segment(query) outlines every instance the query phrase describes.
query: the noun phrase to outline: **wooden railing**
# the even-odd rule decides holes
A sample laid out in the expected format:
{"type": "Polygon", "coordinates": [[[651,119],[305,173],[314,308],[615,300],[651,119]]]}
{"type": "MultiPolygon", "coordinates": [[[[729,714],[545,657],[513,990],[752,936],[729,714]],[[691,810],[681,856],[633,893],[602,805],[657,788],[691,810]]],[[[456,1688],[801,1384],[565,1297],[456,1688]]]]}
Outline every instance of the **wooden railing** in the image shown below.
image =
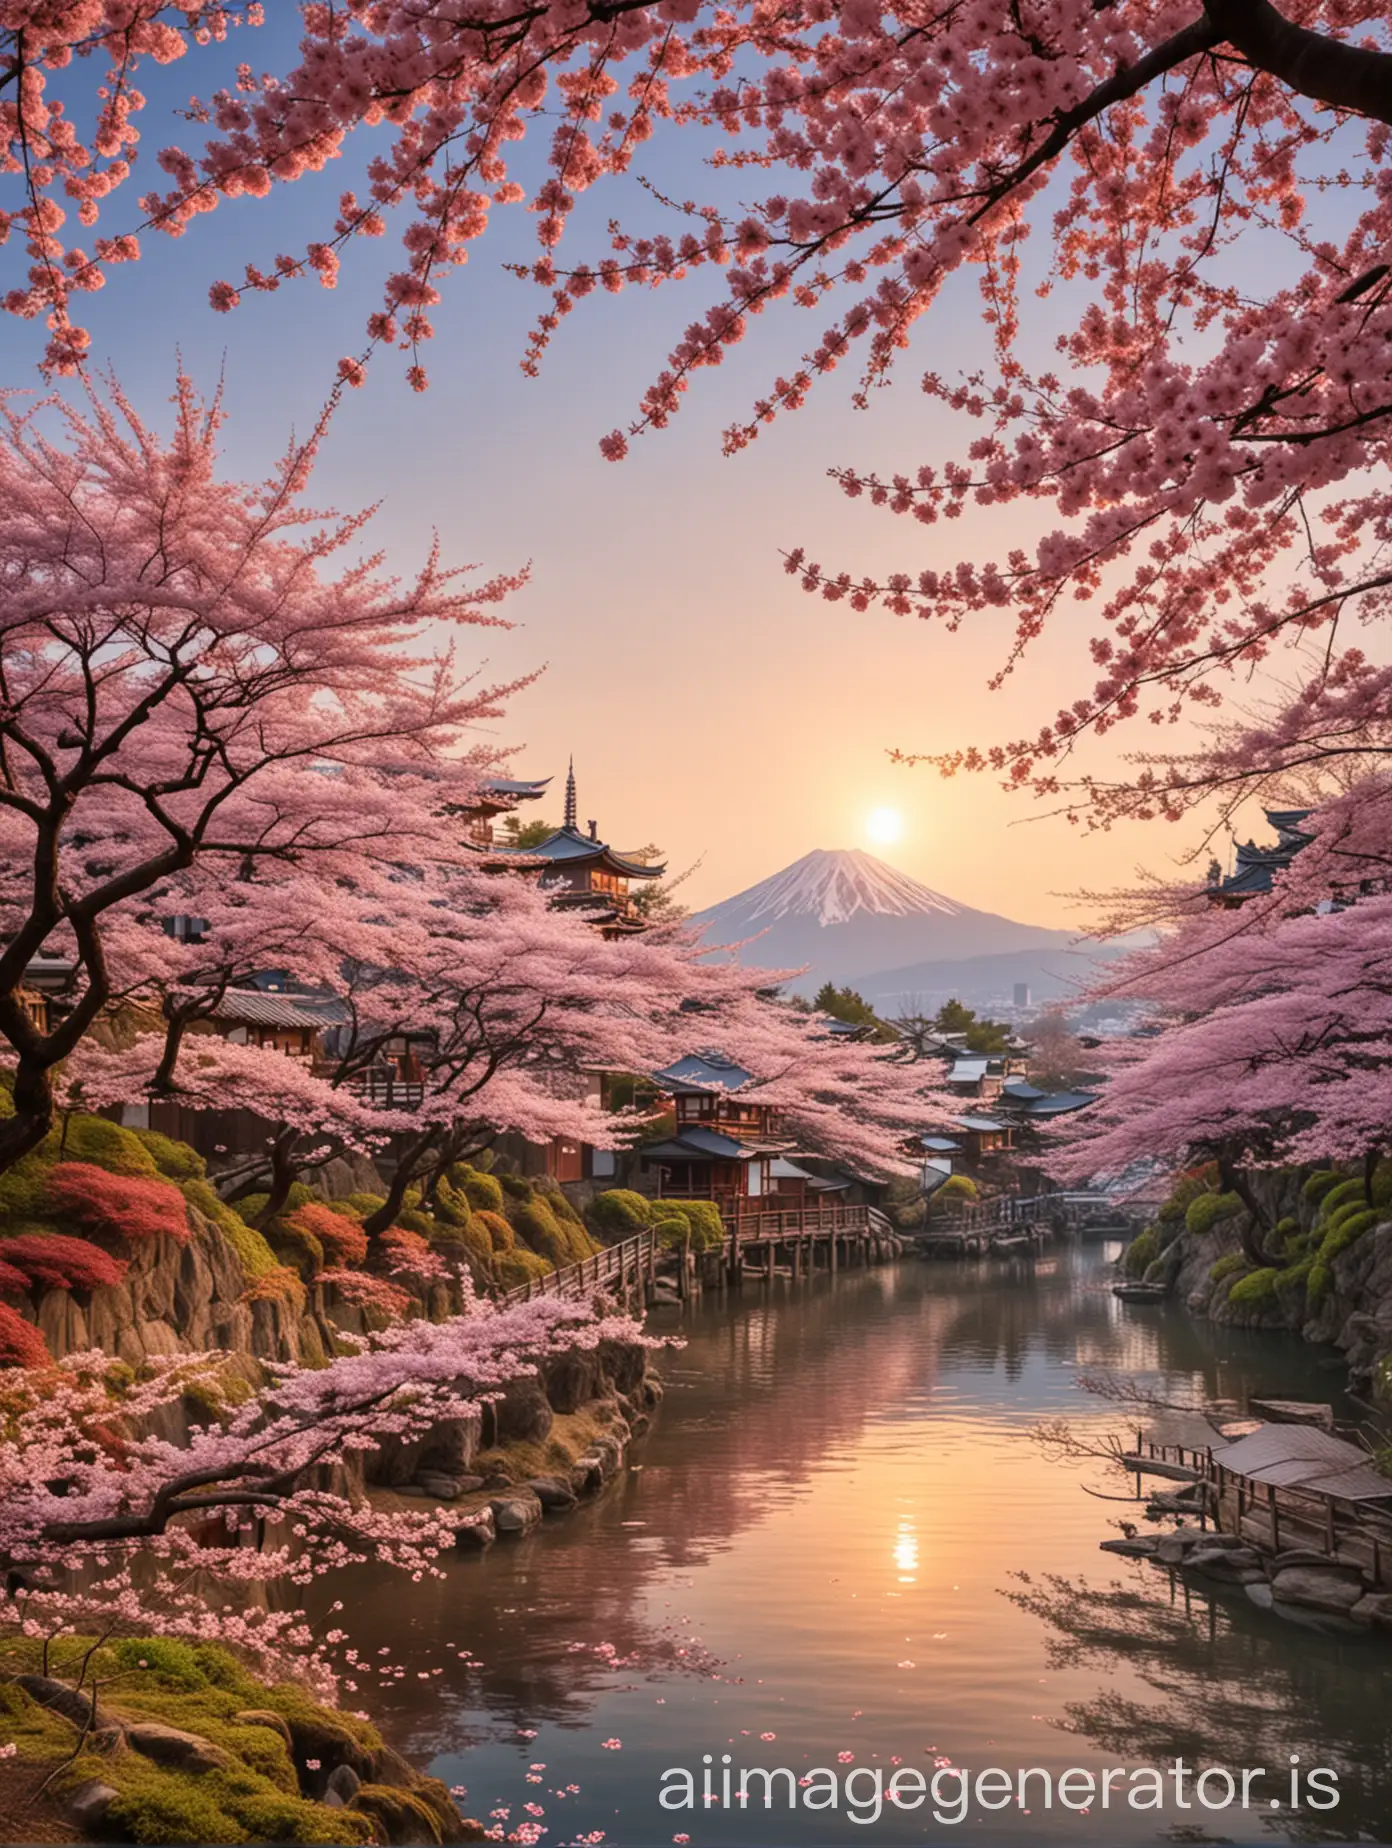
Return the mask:
{"type": "Polygon", "coordinates": [[[727,1234],[737,1242],[744,1243],[751,1240],[844,1232],[848,1234],[866,1233],[870,1227],[869,1208],[861,1203],[812,1207],[792,1207],[781,1210],[764,1210],[725,1215],[727,1234]]]}
{"type": "Polygon", "coordinates": [[[563,1267],[504,1293],[500,1300],[505,1304],[521,1303],[543,1295],[582,1300],[596,1289],[614,1283],[623,1286],[651,1273],[656,1257],[655,1231],[650,1228],[622,1243],[605,1249],[579,1263],[563,1267]]]}
{"type": "Polygon", "coordinates": [[[347,1080],[347,1087],[355,1097],[370,1104],[374,1108],[411,1110],[418,1109],[423,1101],[424,1085],[422,1081],[403,1078],[394,1071],[386,1071],[376,1068],[368,1068],[347,1080]]]}
{"type": "Polygon", "coordinates": [[[995,1230],[1006,1227],[1062,1218],[1072,1225],[1081,1224],[1109,1212],[1120,1218],[1125,1213],[1123,1208],[1101,1193],[1059,1192],[1032,1196],[1004,1195],[983,1203],[958,1206],[947,1212],[934,1211],[930,1195],[928,1219],[924,1229],[926,1233],[943,1232],[956,1233],[995,1230]]]}

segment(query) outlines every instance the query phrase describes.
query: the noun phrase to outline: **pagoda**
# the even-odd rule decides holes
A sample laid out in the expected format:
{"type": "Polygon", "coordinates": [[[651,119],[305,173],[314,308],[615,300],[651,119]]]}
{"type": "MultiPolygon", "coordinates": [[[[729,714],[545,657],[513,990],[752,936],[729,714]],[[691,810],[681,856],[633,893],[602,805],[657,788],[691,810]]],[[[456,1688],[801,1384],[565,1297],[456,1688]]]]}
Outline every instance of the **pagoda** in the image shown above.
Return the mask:
{"type": "Polygon", "coordinates": [[[548,777],[538,780],[527,780],[495,778],[487,780],[466,806],[457,809],[466,824],[466,838],[471,846],[482,849],[494,847],[494,821],[498,815],[512,812],[519,802],[537,800],[544,794],[552,779],[548,777]]]}
{"type": "Polygon", "coordinates": [[[489,848],[490,859],[498,869],[538,870],[541,888],[557,908],[581,910],[607,936],[629,935],[648,928],[629,893],[630,881],[658,880],[666,871],[665,863],[647,864],[620,853],[599,838],[597,821],[589,820],[586,833],[579,829],[576,783],[572,757],[567,776],[563,826],[535,846],[523,849],[489,848]]]}
{"type": "Polygon", "coordinates": [[[1251,898],[1271,894],[1276,873],[1285,869],[1299,852],[1312,841],[1313,836],[1301,830],[1301,825],[1309,816],[1310,810],[1266,810],[1264,815],[1277,834],[1276,844],[1259,848],[1253,839],[1236,846],[1236,865],[1233,873],[1224,878],[1216,862],[1210,872],[1207,896],[1210,905],[1227,909],[1238,909],[1251,898]]]}

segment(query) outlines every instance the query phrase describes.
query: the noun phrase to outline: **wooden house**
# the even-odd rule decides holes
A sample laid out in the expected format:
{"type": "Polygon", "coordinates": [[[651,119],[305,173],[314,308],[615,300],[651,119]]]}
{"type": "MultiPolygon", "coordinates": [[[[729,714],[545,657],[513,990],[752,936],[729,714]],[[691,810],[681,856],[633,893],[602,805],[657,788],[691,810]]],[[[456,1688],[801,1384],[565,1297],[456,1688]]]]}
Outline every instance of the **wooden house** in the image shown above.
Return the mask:
{"type": "Polygon", "coordinates": [[[519,803],[541,799],[552,780],[548,778],[536,780],[493,778],[484,784],[472,802],[457,811],[465,823],[466,837],[470,845],[483,850],[495,846],[494,825],[498,816],[512,812],[519,803]]]}
{"type": "Polygon", "coordinates": [[[778,1180],[795,1181],[800,1178],[786,1172],[774,1175],[774,1162],[793,1153],[793,1145],[783,1132],[778,1110],[755,1101],[755,1095],[740,1096],[755,1082],[751,1073],[711,1052],[687,1057],[654,1076],[654,1082],[673,1100],[675,1135],[641,1149],[642,1167],[656,1176],[658,1196],[712,1199],[732,1218],[767,1205],[778,1180]]]}

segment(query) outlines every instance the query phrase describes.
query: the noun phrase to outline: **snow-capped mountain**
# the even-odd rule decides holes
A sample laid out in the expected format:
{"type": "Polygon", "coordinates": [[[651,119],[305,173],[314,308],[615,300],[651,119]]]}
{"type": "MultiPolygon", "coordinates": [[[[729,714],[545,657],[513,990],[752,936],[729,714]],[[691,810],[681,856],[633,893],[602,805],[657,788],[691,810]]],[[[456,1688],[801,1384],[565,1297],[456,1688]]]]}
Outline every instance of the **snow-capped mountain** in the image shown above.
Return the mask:
{"type": "Polygon", "coordinates": [[[861,850],[815,850],[767,879],[694,917],[710,944],[744,943],[740,958],[753,966],[787,968],[810,964],[809,974],[792,986],[809,993],[825,980],[854,985],[877,972],[919,963],[1030,952],[1033,966],[1040,951],[1061,949],[1073,941],[1073,933],[1022,924],[960,904],[861,850]]]}

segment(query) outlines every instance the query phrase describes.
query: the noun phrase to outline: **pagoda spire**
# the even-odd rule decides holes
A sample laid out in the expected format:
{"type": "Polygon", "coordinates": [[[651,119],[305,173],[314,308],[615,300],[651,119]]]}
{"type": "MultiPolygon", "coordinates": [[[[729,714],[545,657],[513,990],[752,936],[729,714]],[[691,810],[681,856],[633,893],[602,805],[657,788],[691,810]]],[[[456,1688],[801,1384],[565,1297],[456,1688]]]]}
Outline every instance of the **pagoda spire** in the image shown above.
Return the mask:
{"type": "Polygon", "coordinates": [[[578,816],[577,795],[572,754],[570,761],[566,785],[564,826],[574,831],[578,826],[578,816]]]}

